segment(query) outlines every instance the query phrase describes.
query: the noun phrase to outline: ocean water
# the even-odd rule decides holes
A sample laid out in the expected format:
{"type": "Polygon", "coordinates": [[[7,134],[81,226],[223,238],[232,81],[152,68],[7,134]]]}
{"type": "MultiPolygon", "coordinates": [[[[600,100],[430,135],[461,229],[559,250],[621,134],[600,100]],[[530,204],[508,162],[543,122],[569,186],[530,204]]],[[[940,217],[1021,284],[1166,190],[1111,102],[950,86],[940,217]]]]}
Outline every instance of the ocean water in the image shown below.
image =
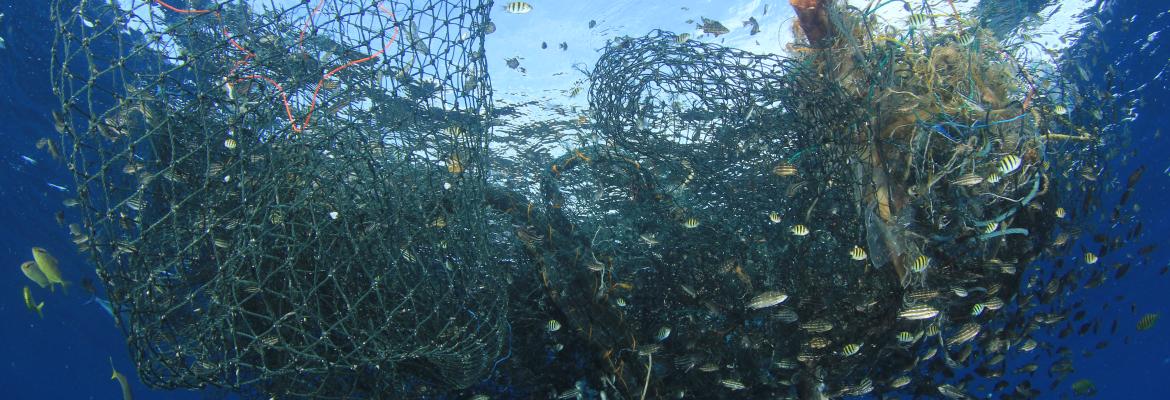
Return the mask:
{"type": "MultiPolygon", "coordinates": [[[[66,294],[35,291],[37,300],[46,302],[43,319],[25,309],[20,290],[29,283],[17,269],[35,245],[54,251],[70,281],[96,277],[69,239],[68,231],[56,224],[54,215],[62,206],[72,179],[65,167],[34,147],[41,137],[56,135],[49,111],[60,107],[51,90],[49,72],[54,33],[47,6],[39,1],[19,0],[0,2],[0,35],[6,44],[0,51],[0,139],[0,263],[8,271],[0,276],[0,399],[115,399],[121,396],[118,384],[110,379],[111,365],[127,375],[136,399],[190,399],[221,396],[218,392],[175,391],[147,388],[135,375],[123,333],[78,284],[66,294]]],[[[1145,232],[1102,260],[1101,265],[1131,262],[1134,268],[1122,279],[1110,279],[1098,288],[1073,291],[1065,301],[1083,303],[1087,321],[1099,321],[1101,328],[1097,334],[1036,337],[1053,349],[1065,347],[1076,370],[1057,383],[1043,368],[1029,379],[1042,398],[1072,397],[1069,385],[1080,378],[1092,380],[1099,398],[1167,398],[1170,388],[1170,326],[1163,320],[1147,331],[1136,331],[1135,324],[1145,312],[1170,316],[1170,275],[1159,271],[1170,263],[1170,199],[1170,59],[1170,2],[1129,0],[1078,4],[1084,13],[1066,22],[1078,26],[1064,51],[1067,65],[1083,65],[1090,77],[1077,85],[1108,91],[1133,107],[1130,118],[1111,128],[1124,133],[1117,142],[1107,144],[1121,149],[1105,168],[1120,182],[1140,165],[1147,168],[1128,201],[1142,207],[1129,215],[1143,224],[1145,232]],[[1151,244],[1159,246],[1146,256],[1134,256],[1139,248],[1151,244]],[[1110,335],[1107,326],[1116,320],[1120,328],[1110,335]]],[[[550,76],[555,64],[591,63],[604,39],[572,37],[573,33],[556,34],[557,22],[536,21],[524,30],[503,30],[488,40],[488,51],[501,54],[490,58],[499,99],[551,89],[567,90],[560,79],[550,76]],[[502,59],[523,54],[529,77],[506,73],[502,59]],[[541,40],[552,46],[565,40],[571,50],[547,57],[533,51],[541,40]]],[[[687,29],[680,21],[698,12],[682,13],[676,3],[606,2],[583,10],[579,1],[556,5],[533,1],[534,7],[565,8],[553,18],[573,18],[582,26],[590,17],[627,18],[620,30],[637,36],[654,28],[687,29]]],[[[728,7],[706,2],[686,5],[729,21],[760,6],[758,1],[728,7]]],[[[773,18],[760,38],[777,42],[783,39],[782,17],[773,18]]],[[[1107,215],[1094,219],[1093,232],[1119,236],[1107,215]]],[[[1121,195],[1122,184],[1100,196],[1104,214],[1121,195]]],[[[1082,235],[1074,246],[1093,247],[1091,235],[1082,235]]],[[[766,2],[775,10],[787,10],[786,2],[766,2]]],[[[780,44],[768,44],[754,50],[780,49],[780,44]]],[[[1038,363],[1046,366],[1054,360],[1041,358],[1038,363]]],[[[971,394],[988,393],[968,387],[971,394]]],[[[1061,357],[1050,351],[1046,357],[1061,357]]]]}

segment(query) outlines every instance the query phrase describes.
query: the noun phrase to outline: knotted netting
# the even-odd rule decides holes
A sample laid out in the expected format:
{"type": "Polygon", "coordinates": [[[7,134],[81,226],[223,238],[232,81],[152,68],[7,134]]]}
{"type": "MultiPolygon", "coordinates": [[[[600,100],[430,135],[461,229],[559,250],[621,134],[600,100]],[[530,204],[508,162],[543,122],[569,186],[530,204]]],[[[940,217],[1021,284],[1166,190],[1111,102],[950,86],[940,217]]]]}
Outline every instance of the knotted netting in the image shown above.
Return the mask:
{"type": "Polygon", "coordinates": [[[485,118],[491,94],[482,51],[488,6],[463,2],[310,2],[264,3],[195,1],[188,3],[147,2],[55,2],[53,18],[58,27],[54,65],[54,88],[63,105],[57,119],[64,159],[76,178],[82,223],[73,227],[74,239],[90,257],[106,287],[143,381],[159,388],[217,387],[265,396],[335,398],[426,391],[419,382],[461,388],[483,379],[503,350],[507,299],[492,268],[496,258],[482,201],[485,118]]]}
{"type": "Polygon", "coordinates": [[[61,100],[60,141],[45,144],[59,152],[76,178],[80,224],[71,227],[74,240],[97,266],[145,383],[162,388],[216,387],[258,397],[354,398],[439,397],[500,376],[526,398],[552,390],[563,396],[731,398],[862,394],[903,388],[927,395],[942,393],[937,376],[996,357],[1026,341],[1036,327],[1016,296],[1023,270],[1041,252],[1056,224],[1051,209],[1074,195],[1061,193],[1054,169],[1096,161],[1056,156],[1093,146],[1057,108],[1057,92],[1036,83],[1037,67],[1023,63],[972,22],[928,8],[909,30],[892,28],[869,11],[832,6],[824,16],[829,40],[795,43],[792,56],[759,55],[662,31],[611,40],[589,73],[589,111],[572,123],[539,122],[514,136],[486,134],[504,115],[493,115],[483,39],[491,31],[490,4],[323,1],[256,4],[198,1],[183,5],[159,2],[55,3],[54,87],[61,100]],[[559,132],[528,133],[577,127],[582,146],[551,155],[488,151],[504,141],[541,149],[559,132]]]}

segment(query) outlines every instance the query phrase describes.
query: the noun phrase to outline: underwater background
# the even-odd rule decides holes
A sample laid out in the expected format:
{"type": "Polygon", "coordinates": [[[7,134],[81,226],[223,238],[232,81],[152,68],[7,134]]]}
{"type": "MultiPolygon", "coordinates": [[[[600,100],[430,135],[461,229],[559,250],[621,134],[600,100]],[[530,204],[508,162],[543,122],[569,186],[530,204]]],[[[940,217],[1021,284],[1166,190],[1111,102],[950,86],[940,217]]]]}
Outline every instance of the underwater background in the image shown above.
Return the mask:
{"type": "MultiPolygon", "coordinates": [[[[127,375],[136,399],[192,399],[222,395],[216,392],[164,391],[147,389],[135,376],[123,336],[108,315],[76,284],[67,294],[38,292],[36,300],[46,302],[43,319],[25,309],[20,290],[28,283],[17,269],[34,246],[52,249],[69,281],[78,282],[85,277],[96,279],[69,239],[67,231],[53,220],[67,194],[55,187],[71,185],[72,179],[65,167],[35,148],[38,139],[54,132],[50,110],[60,107],[50,88],[50,51],[54,34],[47,6],[38,1],[20,0],[0,2],[0,35],[4,40],[0,55],[0,179],[0,263],[7,270],[0,278],[0,345],[0,399],[116,399],[121,394],[117,383],[110,380],[110,363],[127,375]]],[[[1053,389],[1049,375],[1043,368],[1030,378],[1033,387],[1043,392],[1038,398],[1071,398],[1070,383],[1082,379],[1092,380],[1098,398],[1165,398],[1170,389],[1170,326],[1163,322],[1144,332],[1134,328],[1142,314],[1170,312],[1170,276],[1159,272],[1170,263],[1170,139],[1170,119],[1170,23],[1170,1],[1104,1],[1090,5],[1086,14],[1078,17],[1083,28],[1076,36],[1083,39],[1066,49],[1065,60],[1085,65],[1091,79],[1077,84],[1103,89],[1134,103],[1134,119],[1122,122],[1129,136],[1121,143],[1106,144],[1121,147],[1121,156],[1108,160],[1119,178],[1143,164],[1147,170],[1128,201],[1142,206],[1132,217],[1144,223],[1144,233],[1103,259],[1103,265],[1133,260],[1133,269],[1123,279],[1110,279],[1097,288],[1074,291],[1067,302],[1082,302],[1090,317],[1105,326],[1116,320],[1120,327],[1114,335],[1102,328],[1099,333],[1064,337],[1035,337],[1038,341],[1068,348],[1075,369],[1053,389]],[[1158,245],[1147,257],[1134,257],[1140,247],[1158,245]],[[1119,73],[1107,79],[1107,64],[1119,73]],[[1101,24],[1085,22],[1097,17],[1101,24]]],[[[494,81],[495,90],[534,90],[514,77],[494,81]]],[[[645,17],[644,26],[624,28],[640,34],[655,28],[672,28],[655,17],[645,17]]],[[[1109,218],[1086,219],[1099,225],[1093,231],[1112,235],[1109,218]]],[[[1121,194],[1120,188],[1101,195],[1102,204],[1112,205],[1121,194]]],[[[628,6],[642,2],[601,2],[597,13],[604,13],[607,6],[628,6]]],[[[504,54],[489,56],[495,72],[503,69],[504,54]]],[[[706,3],[708,15],[718,19],[720,6],[706,3]]],[[[786,2],[771,2],[774,10],[791,13],[786,2]]],[[[574,48],[594,48],[571,38],[564,38],[574,48]]],[[[635,6],[633,12],[655,13],[654,6],[635,6]]],[[[494,41],[521,40],[506,37],[489,37],[489,50],[494,41]]],[[[775,40],[776,25],[769,27],[767,40],[775,40]]],[[[653,2],[678,10],[673,2],[653,2]]],[[[1089,246],[1091,234],[1077,239],[1089,246]]],[[[563,41],[550,32],[548,42],[563,41]]],[[[684,19],[679,12],[670,21],[684,19]]],[[[968,392],[977,395],[983,392],[969,388],[968,392]]],[[[1054,360],[1038,360],[1042,366],[1054,360]]]]}

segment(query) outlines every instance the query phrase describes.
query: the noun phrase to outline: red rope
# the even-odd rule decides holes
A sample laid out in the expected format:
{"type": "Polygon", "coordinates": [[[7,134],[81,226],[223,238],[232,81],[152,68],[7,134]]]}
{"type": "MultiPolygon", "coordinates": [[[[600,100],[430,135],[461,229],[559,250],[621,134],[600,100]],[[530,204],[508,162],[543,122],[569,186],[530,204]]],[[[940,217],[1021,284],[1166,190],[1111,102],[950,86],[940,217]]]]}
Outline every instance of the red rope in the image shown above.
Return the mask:
{"type": "MultiPolygon", "coordinates": [[[[242,82],[246,80],[260,79],[275,87],[279,93],[290,125],[294,132],[300,133],[308,127],[317,102],[319,92],[323,83],[337,73],[351,66],[374,59],[382,55],[395,42],[400,29],[394,24],[394,32],[382,49],[366,57],[349,61],[325,73],[317,83],[310,101],[309,108],[300,126],[297,125],[288,96],[281,85],[275,80],[267,76],[259,74],[254,74],[237,78],[234,82],[242,82]]],[[[222,33],[234,47],[245,54],[243,58],[234,62],[233,68],[229,71],[228,76],[234,75],[237,70],[246,65],[254,58],[255,54],[239,43],[232,37],[225,27],[222,27],[222,33]]],[[[155,0],[156,4],[177,13],[184,14],[202,14],[213,13],[222,24],[222,18],[218,11],[190,9],[180,9],[161,0],[155,0]]],[[[311,12],[300,32],[298,39],[298,46],[303,53],[303,40],[306,32],[312,23],[313,18],[323,6],[324,0],[321,0],[311,12]]],[[[392,22],[396,18],[393,12],[387,9],[380,2],[376,5],[380,11],[390,17],[392,22]]],[[[228,82],[229,88],[232,83],[228,82]]]]}

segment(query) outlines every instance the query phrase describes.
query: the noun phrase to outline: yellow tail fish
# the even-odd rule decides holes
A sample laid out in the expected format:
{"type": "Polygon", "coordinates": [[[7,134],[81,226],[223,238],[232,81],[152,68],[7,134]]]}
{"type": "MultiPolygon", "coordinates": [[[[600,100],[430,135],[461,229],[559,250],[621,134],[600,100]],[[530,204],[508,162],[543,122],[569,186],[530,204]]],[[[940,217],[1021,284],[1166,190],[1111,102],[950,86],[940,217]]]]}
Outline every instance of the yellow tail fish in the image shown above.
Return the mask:
{"type": "Polygon", "coordinates": [[[62,279],[62,275],[58,267],[58,262],[56,258],[50,254],[43,248],[37,247],[33,247],[32,252],[35,261],[40,270],[48,280],[50,284],[60,284],[64,290],[67,290],[67,282],[62,279]]]}
{"type": "Polygon", "coordinates": [[[109,358],[112,372],[111,380],[117,380],[121,388],[123,400],[132,400],[133,398],[128,381],[126,376],[116,370],[112,361],[112,357],[109,358]]]}
{"type": "Polygon", "coordinates": [[[42,311],[44,304],[43,300],[38,305],[32,297],[31,290],[28,286],[24,286],[23,291],[23,295],[25,304],[27,308],[31,311],[36,311],[39,316],[43,319],[43,315],[42,311]]]}
{"type": "Polygon", "coordinates": [[[47,286],[52,290],[51,284],[45,275],[41,271],[34,261],[26,261],[21,266],[22,271],[26,277],[39,285],[39,287],[44,288],[47,286]]]}

